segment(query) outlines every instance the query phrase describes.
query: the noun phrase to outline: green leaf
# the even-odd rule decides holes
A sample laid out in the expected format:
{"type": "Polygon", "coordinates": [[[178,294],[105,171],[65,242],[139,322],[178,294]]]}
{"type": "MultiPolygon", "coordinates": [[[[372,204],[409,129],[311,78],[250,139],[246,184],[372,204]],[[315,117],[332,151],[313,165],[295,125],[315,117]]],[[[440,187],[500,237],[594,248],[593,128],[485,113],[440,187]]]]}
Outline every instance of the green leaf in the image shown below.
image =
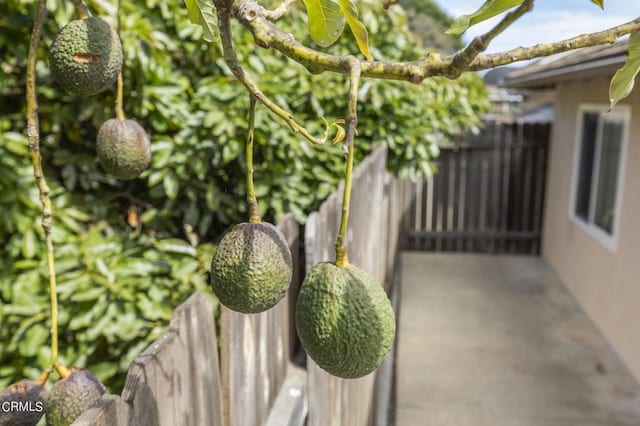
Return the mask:
{"type": "Polygon", "coordinates": [[[23,245],[22,250],[23,256],[27,259],[31,259],[35,256],[36,252],[36,236],[34,230],[30,228],[26,230],[26,231],[23,237],[23,245]]]}
{"type": "Polygon", "coordinates": [[[180,182],[176,174],[171,170],[169,170],[163,182],[163,187],[166,194],[168,198],[172,200],[176,198],[179,192],[180,182]]]}
{"type": "Polygon", "coordinates": [[[187,8],[189,20],[193,23],[202,27],[203,29],[203,39],[210,42],[217,42],[219,38],[219,33],[217,25],[217,16],[212,0],[184,0],[187,8]]]}
{"type": "Polygon", "coordinates": [[[345,18],[342,10],[338,4],[333,0],[303,0],[307,10],[309,31],[310,35],[315,42],[322,47],[326,47],[334,43],[342,33],[345,23],[345,18]]]}
{"type": "Polygon", "coordinates": [[[611,81],[609,97],[610,97],[610,108],[614,108],[615,104],[630,94],[634,86],[634,82],[637,75],[640,70],[640,32],[635,32],[630,36],[628,44],[628,52],[625,65],[616,72],[611,81]]]}
{"type": "Polygon", "coordinates": [[[604,0],[591,0],[591,2],[597,5],[602,9],[604,9],[604,0]]]}
{"type": "Polygon", "coordinates": [[[170,253],[183,254],[195,257],[197,256],[197,250],[187,242],[183,240],[174,238],[159,240],[155,245],[160,250],[164,252],[170,253]]]}
{"type": "Polygon", "coordinates": [[[461,16],[455,19],[446,33],[450,35],[461,35],[470,27],[478,23],[489,19],[503,12],[521,4],[524,0],[487,0],[477,11],[471,14],[461,16]]]}
{"type": "Polygon", "coordinates": [[[369,50],[368,39],[368,34],[366,28],[358,18],[358,11],[355,5],[349,0],[338,0],[347,22],[355,38],[361,53],[365,56],[367,60],[372,61],[373,58],[369,50]]]}

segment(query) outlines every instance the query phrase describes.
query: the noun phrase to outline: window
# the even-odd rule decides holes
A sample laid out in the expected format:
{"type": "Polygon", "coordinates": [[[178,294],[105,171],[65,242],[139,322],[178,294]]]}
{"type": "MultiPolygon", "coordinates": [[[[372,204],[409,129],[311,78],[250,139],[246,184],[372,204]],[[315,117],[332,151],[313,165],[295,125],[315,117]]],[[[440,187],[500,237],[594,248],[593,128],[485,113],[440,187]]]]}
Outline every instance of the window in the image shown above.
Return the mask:
{"type": "Polygon", "coordinates": [[[608,113],[606,107],[585,106],[580,109],[579,120],[578,142],[574,178],[574,191],[571,216],[594,236],[610,248],[615,249],[615,239],[621,193],[621,183],[624,152],[630,118],[629,108],[618,107],[608,113]]]}

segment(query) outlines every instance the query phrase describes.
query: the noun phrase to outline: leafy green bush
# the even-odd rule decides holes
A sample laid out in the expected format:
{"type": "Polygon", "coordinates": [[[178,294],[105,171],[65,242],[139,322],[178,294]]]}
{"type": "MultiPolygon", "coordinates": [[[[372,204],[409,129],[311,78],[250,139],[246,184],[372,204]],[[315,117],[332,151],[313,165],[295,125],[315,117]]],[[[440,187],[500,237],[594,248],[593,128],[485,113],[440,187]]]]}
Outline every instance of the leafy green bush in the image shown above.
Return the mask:
{"type": "MultiPolygon", "coordinates": [[[[70,365],[89,365],[113,392],[119,390],[129,361],[165,328],[172,309],[196,289],[204,289],[212,244],[225,228],[246,218],[243,147],[245,135],[248,94],[227,70],[218,46],[201,41],[201,29],[189,23],[183,3],[142,0],[123,1],[122,38],[125,54],[125,113],[141,123],[152,137],[153,163],[140,179],[121,183],[107,176],[96,163],[94,147],[98,126],[113,115],[115,90],[87,99],[64,94],[52,81],[47,68],[46,51],[56,32],[72,18],[72,1],[50,1],[38,67],[43,161],[54,199],[54,235],[61,306],[61,360],[70,365]]],[[[40,207],[26,150],[24,110],[24,75],[34,2],[24,0],[2,0],[0,8],[0,217],[0,386],[23,377],[34,377],[47,360],[48,286],[39,218],[40,207]]],[[[477,115],[488,107],[482,81],[471,73],[456,81],[434,79],[417,86],[399,82],[364,81],[360,92],[359,159],[381,142],[390,147],[389,169],[414,178],[432,173],[430,160],[438,153],[435,142],[475,129],[479,122],[477,115]]],[[[344,167],[341,146],[313,146],[292,133],[286,125],[260,107],[256,119],[256,189],[261,211],[272,222],[289,211],[300,221],[333,191],[344,167]]],[[[345,115],[347,83],[343,75],[315,74],[271,51],[257,50],[249,32],[235,25],[235,40],[242,63],[269,96],[288,109],[316,135],[324,131],[320,116],[332,120],[345,115]]],[[[388,59],[415,59],[423,53],[419,41],[407,29],[407,16],[397,6],[383,14],[372,0],[360,1],[361,16],[370,33],[373,56],[388,59]]],[[[307,38],[305,15],[295,8],[282,21],[284,28],[299,38],[307,38]]],[[[113,2],[87,1],[94,13],[115,23],[113,2]]],[[[343,41],[328,50],[346,53],[353,45],[346,33],[343,41]]]]}
{"type": "MultiPolygon", "coordinates": [[[[206,274],[213,251],[212,244],[204,244],[194,248],[184,240],[172,238],[159,239],[135,232],[119,232],[102,219],[92,223],[81,205],[75,205],[69,193],[57,185],[51,189],[54,208],[54,233],[60,313],[60,360],[67,365],[88,365],[111,389],[120,387],[129,364],[149,342],[163,332],[171,316],[172,306],[176,306],[195,290],[207,291],[206,274]]],[[[28,157],[26,138],[21,134],[5,133],[1,137],[0,169],[7,172],[0,174],[0,203],[3,207],[0,228],[4,253],[0,260],[0,299],[2,303],[0,310],[0,387],[20,378],[38,376],[38,367],[46,365],[50,357],[48,322],[49,310],[48,279],[40,218],[39,195],[33,183],[33,174],[28,157]]]]}

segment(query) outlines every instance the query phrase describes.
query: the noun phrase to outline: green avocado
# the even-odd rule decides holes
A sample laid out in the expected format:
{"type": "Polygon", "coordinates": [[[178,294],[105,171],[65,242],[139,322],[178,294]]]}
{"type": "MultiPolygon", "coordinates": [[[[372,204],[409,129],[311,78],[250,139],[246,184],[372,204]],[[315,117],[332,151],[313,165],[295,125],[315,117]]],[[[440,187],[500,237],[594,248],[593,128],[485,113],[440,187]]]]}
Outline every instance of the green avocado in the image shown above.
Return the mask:
{"type": "Polygon", "coordinates": [[[372,372],[380,365],[391,347],[395,336],[395,317],[390,303],[382,287],[366,272],[352,265],[339,267],[332,263],[324,262],[316,265],[310,270],[302,283],[296,304],[295,318],[297,331],[302,345],[308,354],[322,369],[335,376],[343,378],[359,378],[372,372]]]}
{"type": "Polygon", "coordinates": [[[49,62],[52,75],[58,84],[66,90],[77,95],[88,96],[95,95],[111,87],[122,70],[123,56],[120,39],[112,27],[105,21],[96,16],[72,21],[65,26],[57,35],[52,44],[49,53],[49,62]]]}
{"type": "Polygon", "coordinates": [[[284,297],[292,277],[292,258],[287,242],[279,230],[269,222],[242,223],[235,226],[223,236],[215,252],[211,267],[212,278],[211,282],[212,288],[221,303],[232,310],[244,313],[259,313],[271,308],[284,297]]]}
{"type": "Polygon", "coordinates": [[[47,426],[69,426],[83,413],[90,407],[98,402],[103,394],[105,393],[105,389],[95,375],[88,370],[84,369],[72,368],[69,376],[55,382],[48,395],[45,407],[47,426]]]}
{"type": "Polygon", "coordinates": [[[47,392],[45,388],[33,381],[24,380],[11,385],[0,393],[0,426],[35,426],[39,421],[44,413],[44,406],[47,392]]]}
{"type": "Polygon", "coordinates": [[[115,119],[109,119],[101,126],[98,133],[96,150],[99,161],[106,172],[118,179],[127,180],[135,178],[149,166],[151,161],[151,149],[148,137],[144,129],[134,120],[127,119],[123,120],[115,119]]]}

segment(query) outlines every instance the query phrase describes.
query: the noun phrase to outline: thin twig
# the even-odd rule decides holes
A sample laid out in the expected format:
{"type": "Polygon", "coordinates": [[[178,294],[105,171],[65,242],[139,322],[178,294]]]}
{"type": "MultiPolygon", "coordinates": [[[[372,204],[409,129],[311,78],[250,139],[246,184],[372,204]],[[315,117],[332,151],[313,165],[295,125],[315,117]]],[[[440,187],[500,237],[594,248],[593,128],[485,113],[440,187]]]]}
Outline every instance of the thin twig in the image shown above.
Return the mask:
{"type": "Polygon", "coordinates": [[[358,120],[357,110],[358,96],[358,91],[361,72],[360,62],[353,56],[350,60],[350,82],[348,98],[347,123],[347,132],[345,142],[345,146],[347,149],[347,154],[345,170],[345,176],[343,197],[341,221],[338,234],[335,245],[336,257],[336,265],[339,267],[345,267],[349,265],[347,250],[345,244],[345,238],[347,229],[349,213],[354,155],[354,150],[356,131],[358,120]]]}
{"type": "Polygon", "coordinates": [[[49,279],[51,355],[49,364],[44,371],[40,379],[45,381],[52,369],[57,367],[58,349],[58,309],[54,249],[52,235],[52,205],[50,197],[50,190],[43,172],[42,161],[40,153],[40,141],[38,107],[36,88],[36,69],[38,49],[41,37],[41,32],[46,10],[46,0],[38,0],[35,13],[32,34],[28,52],[26,81],[27,127],[28,145],[36,183],[38,188],[42,205],[42,226],[44,231],[47,254],[47,263],[49,279]]]}
{"type": "Polygon", "coordinates": [[[451,64],[452,69],[461,72],[468,68],[468,67],[479,54],[487,49],[492,40],[493,40],[522,16],[533,9],[533,0],[525,0],[517,9],[505,15],[499,23],[486,33],[474,38],[467,46],[455,54],[452,59],[451,64]]]}
{"type": "Polygon", "coordinates": [[[279,19],[287,13],[289,6],[293,4],[297,0],[284,0],[276,9],[270,10],[264,10],[264,17],[271,21],[275,21],[279,19]]]}
{"type": "Polygon", "coordinates": [[[260,223],[261,219],[258,213],[258,205],[254,186],[253,175],[254,171],[253,164],[254,129],[256,102],[256,97],[250,94],[250,104],[249,111],[248,128],[246,144],[246,157],[247,169],[246,173],[247,185],[247,200],[250,214],[249,219],[249,223],[260,223]]]}
{"type": "Polygon", "coordinates": [[[268,98],[241,66],[235,52],[231,35],[230,18],[230,12],[224,0],[216,0],[216,7],[218,14],[218,21],[224,57],[228,66],[234,75],[249,91],[254,96],[271,111],[284,120],[294,132],[299,133],[310,142],[314,144],[322,144],[326,141],[329,131],[329,126],[326,127],[325,132],[322,138],[316,138],[303,126],[296,122],[292,114],[280,107],[268,98]]]}

